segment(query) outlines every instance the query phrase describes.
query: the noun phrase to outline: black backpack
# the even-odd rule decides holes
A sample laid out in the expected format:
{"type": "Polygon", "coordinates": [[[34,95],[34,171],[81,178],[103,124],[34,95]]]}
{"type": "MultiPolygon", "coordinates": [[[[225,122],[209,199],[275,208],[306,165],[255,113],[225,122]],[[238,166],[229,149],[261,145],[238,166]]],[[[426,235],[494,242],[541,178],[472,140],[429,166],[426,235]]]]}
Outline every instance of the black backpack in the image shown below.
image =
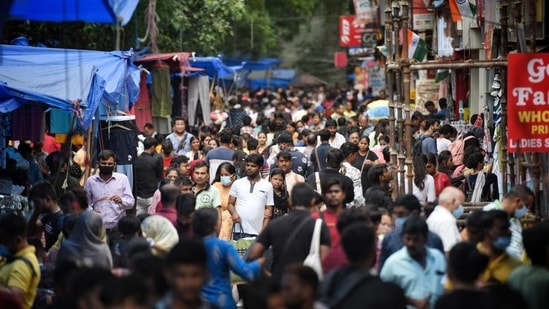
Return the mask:
{"type": "Polygon", "coordinates": [[[414,142],[412,149],[412,153],[414,157],[415,157],[422,154],[422,144],[424,140],[428,138],[432,138],[432,137],[424,135],[420,136],[422,137],[417,138],[414,142]]]}

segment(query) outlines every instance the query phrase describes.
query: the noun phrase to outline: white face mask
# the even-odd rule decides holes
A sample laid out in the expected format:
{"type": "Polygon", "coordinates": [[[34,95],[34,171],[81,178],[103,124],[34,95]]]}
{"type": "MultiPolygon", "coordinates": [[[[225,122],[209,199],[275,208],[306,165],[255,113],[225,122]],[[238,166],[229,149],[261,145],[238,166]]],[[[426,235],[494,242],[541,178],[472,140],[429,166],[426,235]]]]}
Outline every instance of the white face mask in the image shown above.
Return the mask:
{"type": "Polygon", "coordinates": [[[231,176],[221,176],[220,178],[221,184],[225,186],[229,186],[232,182],[231,176]]]}

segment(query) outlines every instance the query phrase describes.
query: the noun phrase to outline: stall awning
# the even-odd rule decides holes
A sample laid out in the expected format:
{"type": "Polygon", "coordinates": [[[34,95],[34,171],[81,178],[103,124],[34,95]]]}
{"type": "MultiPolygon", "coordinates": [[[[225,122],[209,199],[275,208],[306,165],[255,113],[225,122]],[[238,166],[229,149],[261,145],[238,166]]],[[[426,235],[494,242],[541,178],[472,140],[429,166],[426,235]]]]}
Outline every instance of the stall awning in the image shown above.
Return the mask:
{"type": "Polygon", "coordinates": [[[23,46],[0,45],[0,111],[7,112],[15,109],[29,101],[37,101],[42,102],[50,106],[70,111],[80,111],[79,126],[85,129],[90,125],[94,113],[101,102],[108,105],[116,106],[120,100],[126,99],[132,103],[136,101],[139,94],[140,71],[132,62],[133,52],[105,52],[31,47],[23,46]]]}
{"type": "Polygon", "coordinates": [[[14,0],[10,12],[10,19],[27,20],[45,22],[66,22],[81,21],[91,23],[96,23],[117,24],[126,25],[130,20],[140,0],[39,0],[14,0]]]}

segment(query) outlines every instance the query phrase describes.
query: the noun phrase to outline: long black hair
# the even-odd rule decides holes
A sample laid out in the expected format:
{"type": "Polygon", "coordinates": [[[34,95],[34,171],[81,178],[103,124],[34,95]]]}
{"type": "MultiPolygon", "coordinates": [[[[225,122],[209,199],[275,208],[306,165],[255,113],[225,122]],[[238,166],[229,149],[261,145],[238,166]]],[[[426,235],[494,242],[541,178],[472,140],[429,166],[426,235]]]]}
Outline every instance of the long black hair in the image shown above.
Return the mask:
{"type": "Polygon", "coordinates": [[[416,156],[415,155],[414,165],[413,163],[414,171],[414,184],[422,191],[425,187],[425,179],[427,178],[427,174],[426,165],[428,161],[426,156],[424,154],[420,154],[416,156]]]}
{"type": "Polygon", "coordinates": [[[223,162],[217,168],[215,177],[212,183],[220,182],[221,180],[221,176],[220,174],[222,169],[224,169],[230,173],[231,174],[235,174],[235,175],[238,179],[238,175],[236,175],[236,169],[234,165],[232,163],[228,162],[223,162]]]}

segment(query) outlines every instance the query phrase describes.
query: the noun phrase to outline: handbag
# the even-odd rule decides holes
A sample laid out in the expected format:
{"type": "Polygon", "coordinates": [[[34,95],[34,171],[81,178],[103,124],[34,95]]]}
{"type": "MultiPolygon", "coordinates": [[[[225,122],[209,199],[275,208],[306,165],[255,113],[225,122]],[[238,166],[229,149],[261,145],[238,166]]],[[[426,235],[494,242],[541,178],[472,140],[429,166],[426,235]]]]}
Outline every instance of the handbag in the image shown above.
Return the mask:
{"type": "Polygon", "coordinates": [[[251,237],[241,238],[237,240],[233,240],[235,232],[243,234],[244,232],[241,223],[237,223],[235,224],[233,225],[233,229],[231,235],[231,242],[237,251],[239,255],[243,258],[245,258],[247,254],[250,247],[255,243],[256,239],[256,237],[251,237]],[[236,230],[236,225],[239,224],[240,228],[237,232],[236,230]]]}
{"type": "Polygon", "coordinates": [[[323,276],[323,272],[322,267],[320,255],[320,236],[322,223],[323,219],[316,219],[309,252],[308,256],[304,259],[303,265],[310,267],[317,273],[319,280],[322,280],[323,276]]]}
{"type": "MultiPolygon", "coordinates": [[[[238,253],[242,259],[247,260],[248,253],[250,248],[256,241],[256,237],[250,237],[242,238],[238,240],[233,239],[236,229],[236,224],[239,224],[240,226],[238,233],[244,233],[242,226],[239,222],[233,225],[233,229],[231,235],[231,243],[238,253]]],[[[231,283],[239,283],[247,281],[243,279],[235,273],[231,271],[230,274],[230,279],[231,283]]]]}

